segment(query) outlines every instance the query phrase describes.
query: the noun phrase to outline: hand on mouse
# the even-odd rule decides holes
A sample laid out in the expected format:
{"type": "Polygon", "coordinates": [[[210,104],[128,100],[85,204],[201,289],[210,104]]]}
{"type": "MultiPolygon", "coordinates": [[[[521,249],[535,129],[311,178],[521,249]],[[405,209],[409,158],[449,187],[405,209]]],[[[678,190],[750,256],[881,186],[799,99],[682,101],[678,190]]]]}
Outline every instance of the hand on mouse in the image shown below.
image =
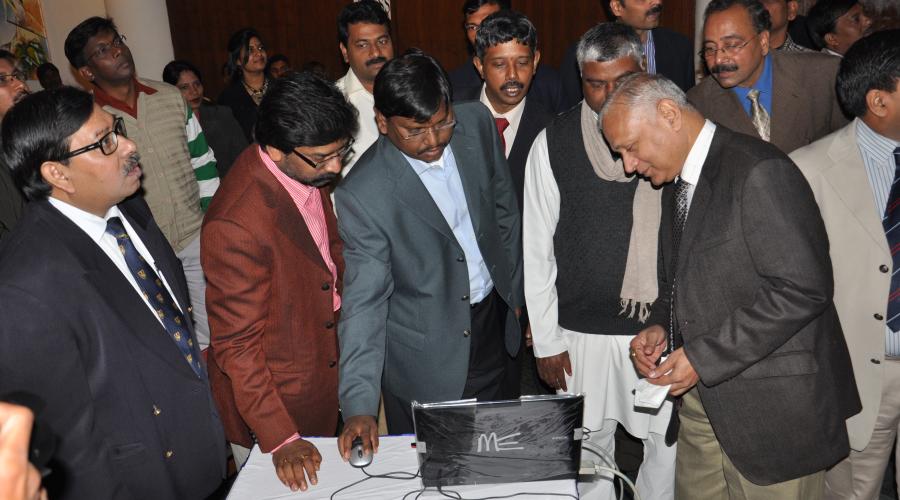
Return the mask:
{"type": "Polygon", "coordinates": [[[283,446],[272,454],[272,458],[279,480],[293,491],[299,490],[304,491],[308,490],[307,479],[310,485],[318,484],[316,472],[319,470],[322,458],[316,447],[308,441],[299,439],[283,446]]]}
{"type": "Polygon", "coordinates": [[[362,445],[365,453],[376,453],[378,448],[378,435],[377,424],[374,416],[366,415],[361,415],[348,418],[345,422],[343,431],[338,439],[338,444],[339,452],[344,461],[348,461],[350,457],[350,451],[352,447],[354,439],[358,437],[362,438],[362,445]]]}

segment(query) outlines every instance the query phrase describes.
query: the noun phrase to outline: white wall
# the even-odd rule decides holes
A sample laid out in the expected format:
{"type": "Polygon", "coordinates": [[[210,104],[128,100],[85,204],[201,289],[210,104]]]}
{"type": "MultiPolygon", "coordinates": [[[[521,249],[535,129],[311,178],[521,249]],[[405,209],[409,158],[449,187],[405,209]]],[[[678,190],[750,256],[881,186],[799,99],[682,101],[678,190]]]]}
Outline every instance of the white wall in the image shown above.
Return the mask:
{"type": "Polygon", "coordinates": [[[79,85],[65,55],[64,50],[64,41],[71,29],[84,20],[92,16],[112,16],[121,33],[127,34],[127,43],[133,54],[139,75],[160,81],[162,69],[166,63],[174,58],[165,0],[42,0],[44,20],[47,29],[48,45],[51,61],[59,68],[64,84],[79,85]]]}

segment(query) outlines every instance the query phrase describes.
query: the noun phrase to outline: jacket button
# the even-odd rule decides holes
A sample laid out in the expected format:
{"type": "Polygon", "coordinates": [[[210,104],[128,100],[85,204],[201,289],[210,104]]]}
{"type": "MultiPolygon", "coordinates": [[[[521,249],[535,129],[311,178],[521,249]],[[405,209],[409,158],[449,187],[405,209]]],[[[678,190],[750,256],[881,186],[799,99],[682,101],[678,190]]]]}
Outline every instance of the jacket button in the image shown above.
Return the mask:
{"type": "Polygon", "coordinates": [[[876,320],[880,321],[884,319],[884,318],[881,314],[877,313],[876,312],[873,316],[876,320]]]}
{"type": "Polygon", "coordinates": [[[875,358],[872,358],[870,361],[874,364],[881,364],[881,361],[875,358]]]}
{"type": "Polygon", "coordinates": [[[158,416],[161,414],[161,410],[155,405],[153,405],[153,414],[154,416],[158,416]]]}
{"type": "Polygon", "coordinates": [[[193,309],[192,305],[187,307],[187,312],[190,313],[192,313],[193,309]]]}
{"type": "Polygon", "coordinates": [[[164,454],[165,458],[170,458],[174,456],[174,452],[171,450],[167,450],[164,454]]]}
{"type": "Polygon", "coordinates": [[[460,256],[456,258],[457,262],[464,262],[465,260],[463,256],[460,256]]]}
{"type": "Polygon", "coordinates": [[[469,295],[463,295],[461,298],[462,301],[466,301],[469,300],[469,295]]]}
{"type": "Polygon", "coordinates": [[[321,288],[323,291],[327,291],[330,290],[331,285],[328,283],[326,282],[322,284],[321,288]]]}
{"type": "Polygon", "coordinates": [[[330,329],[334,327],[335,325],[336,324],[332,321],[328,321],[324,325],[326,329],[330,329]]]}
{"type": "Polygon", "coordinates": [[[336,365],[337,364],[336,361],[332,360],[328,365],[329,368],[334,368],[336,365]]]}
{"type": "Polygon", "coordinates": [[[890,269],[889,268],[887,265],[882,264],[879,268],[879,270],[883,273],[888,273],[890,269]]]}
{"type": "Polygon", "coordinates": [[[469,329],[465,329],[464,331],[463,329],[463,336],[465,337],[469,337],[471,335],[471,331],[469,329]]]}

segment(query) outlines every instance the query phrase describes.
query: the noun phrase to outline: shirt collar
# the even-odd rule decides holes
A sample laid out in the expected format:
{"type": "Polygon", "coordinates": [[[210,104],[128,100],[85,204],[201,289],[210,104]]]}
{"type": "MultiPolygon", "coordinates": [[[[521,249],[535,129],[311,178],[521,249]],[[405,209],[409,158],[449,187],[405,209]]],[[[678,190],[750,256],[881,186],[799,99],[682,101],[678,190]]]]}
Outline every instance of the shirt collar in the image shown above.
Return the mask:
{"type": "Polygon", "coordinates": [[[706,160],[716,128],[715,124],[709,120],[705,120],[704,124],[688,155],[680,174],[680,179],[694,186],[698,183],[703,166],[706,160]]]}
{"type": "Polygon", "coordinates": [[[258,146],[258,154],[263,163],[281,185],[290,191],[295,191],[300,197],[300,202],[305,205],[313,193],[318,191],[318,188],[302,183],[291,178],[282,171],[265,151],[262,146],[258,146]]]}
{"type": "Polygon", "coordinates": [[[486,95],[486,85],[483,83],[479,99],[491,112],[494,117],[497,118],[503,117],[509,121],[511,127],[517,129],[523,113],[525,104],[527,97],[523,98],[516,106],[506,113],[499,113],[494,109],[486,95]]]}
{"type": "Polygon", "coordinates": [[[823,48],[822,51],[824,53],[832,55],[843,58],[843,55],[828,48],[823,48]]]}
{"type": "Polygon", "coordinates": [[[68,203],[53,197],[49,197],[47,201],[52,205],[81,229],[96,243],[99,243],[106,231],[107,225],[107,220],[113,217],[123,218],[117,205],[112,206],[102,218],[74,206],[68,203]]]}
{"type": "Polygon", "coordinates": [[[453,157],[453,156],[449,143],[444,150],[442,156],[436,161],[429,163],[424,162],[406,155],[407,154],[401,152],[415,172],[420,177],[433,168],[443,169],[448,164],[448,160],[453,157]]]}
{"type": "Polygon", "coordinates": [[[354,72],[352,68],[350,68],[347,73],[344,77],[344,87],[346,95],[350,95],[362,91],[360,92],[370,93],[365,88],[354,72]]]}
{"type": "MultiPolygon", "coordinates": [[[[137,102],[134,109],[126,103],[106,93],[99,85],[93,84],[93,91],[95,102],[102,107],[107,105],[126,113],[134,117],[137,117],[137,102]]],[[[142,83],[135,77],[133,77],[136,95],[143,93],[150,95],[156,94],[157,90],[142,83]]]]}
{"type": "Polygon", "coordinates": [[[862,120],[858,118],[855,119],[856,125],[857,137],[863,139],[857,141],[861,146],[865,145],[866,152],[872,157],[880,161],[886,161],[893,156],[893,150],[900,146],[900,142],[891,139],[880,134],[873,130],[862,120]]]}

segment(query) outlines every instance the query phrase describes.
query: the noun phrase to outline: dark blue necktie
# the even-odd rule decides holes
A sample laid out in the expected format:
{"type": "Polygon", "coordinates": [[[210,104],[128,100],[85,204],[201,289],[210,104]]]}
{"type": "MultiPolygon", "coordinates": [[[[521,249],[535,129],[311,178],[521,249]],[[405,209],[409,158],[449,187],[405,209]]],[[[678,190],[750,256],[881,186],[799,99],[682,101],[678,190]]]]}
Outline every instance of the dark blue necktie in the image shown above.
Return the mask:
{"type": "Polygon", "coordinates": [[[199,377],[203,373],[199,360],[199,355],[190,336],[185,319],[172,297],[158,276],[136,249],[121,221],[118,217],[112,217],[107,222],[106,232],[112,235],[117,241],[119,249],[125,258],[128,267],[137,282],[145,297],[152,305],[168,333],[190,366],[199,377]]]}
{"type": "MultiPolygon", "coordinates": [[[[900,181],[900,146],[893,151],[895,167],[895,174],[883,220],[884,227],[893,262],[893,272],[888,300],[887,317],[887,326],[894,332],[900,330],[900,271],[900,233],[900,181]]],[[[894,357],[900,356],[900,346],[892,346],[890,341],[886,346],[887,356],[894,357]]]]}

